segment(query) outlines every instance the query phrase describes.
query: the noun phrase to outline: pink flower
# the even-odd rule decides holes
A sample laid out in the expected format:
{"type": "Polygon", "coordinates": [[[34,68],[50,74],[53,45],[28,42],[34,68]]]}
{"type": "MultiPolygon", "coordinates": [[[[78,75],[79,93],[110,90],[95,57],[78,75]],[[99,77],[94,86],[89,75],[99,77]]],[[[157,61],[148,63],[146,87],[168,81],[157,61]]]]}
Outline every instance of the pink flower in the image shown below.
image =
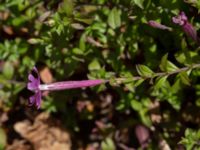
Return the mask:
{"type": "Polygon", "coordinates": [[[98,85],[104,83],[108,81],[99,79],[95,80],[91,80],[73,81],[67,81],[57,82],[49,84],[40,84],[40,79],[38,71],[36,67],[34,67],[31,72],[28,76],[28,79],[29,81],[27,85],[27,89],[28,89],[34,92],[34,95],[29,98],[29,102],[31,106],[32,105],[35,104],[37,108],[40,108],[41,102],[41,95],[42,97],[41,91],[49,91],[62,90],[69,89],[80,88],[92,86],[98,85]]]}
{"type": "Polygon", "coordinates": [[[199,43],[199,39],[197,35],[197,33],[195,29],[188,21],[188,19],[184,12],[180,12],[178,16],[172,17],[173,24],[174,23],[180,25],[185,33],[187,34],[187,36],[191,37],[195,42],[199,43]]]}
{"type": "Polygon", "coordinates": [[[31,105],[35,104],[37,108],[40,108],[41,102],[41,92],[39,88],[40,84],[40,79],[37,68],[35,67],[34,67],[31,72],[28,76],[28,79],[29,81],[27,85],[27,89],[28,89],[34,92],[34,95],[29,98],[29,104],[31,105]]]}

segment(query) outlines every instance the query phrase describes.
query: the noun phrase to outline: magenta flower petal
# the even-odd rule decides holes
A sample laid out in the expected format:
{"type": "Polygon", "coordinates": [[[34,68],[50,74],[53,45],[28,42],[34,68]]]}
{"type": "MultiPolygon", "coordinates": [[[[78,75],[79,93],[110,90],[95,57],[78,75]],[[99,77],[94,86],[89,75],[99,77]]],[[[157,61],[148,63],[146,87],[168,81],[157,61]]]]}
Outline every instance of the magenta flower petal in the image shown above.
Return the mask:
{"type": "Polygon", "coordinates": [[[35,104],[35,105],[39,110],[41,103],[41,91],[37,91],[39,92],[35,92],[34,95],[29,98],[29,105],[31,106],[35,104]]]}
{"type": "Polygon", "coordinates": [[[33,81],[32,82],[36,79],[35,78],[32,74],[29,74],[28,77],[29,81],[33,81]]]}
{"type": "Polygon", "coordinates": [[[40,108],[41,100],[41,92],[39,88],[40,84],[40,79],[38,71],[36,67],[34,67],[31,71],[31,72],[28,76],[29,83],[28,81],[27,85],[27,89],[28,89],[34,92],[34,95],[29,98],[29,105],[33,105],[35,104],[37,108],[40,108]]]}
{"type": "Polygon", "coordinates": [[[38,74],[39,74],[37,68],[34,66],[32,70],[33,71],[38,74]]]}
{"type": "Polygon", "coordinates": [[[40,82],[40,78],[37,70],[36,67],[34,67],[31,72],[28,76],[29,81],[27,85],[27,88],[32,91],[37,91],[39,88],[40,82]]]}
{"type": "Polygon", "coordinates": [[[39,91],[34,95],[36,95],[35,99],[36,98],[35,100],[37,109],[38,108],[39,109],[41,105],[41,98],[42,96],[41,91],[39,91]]]}
{"type": "Polygon", "coordinates": [[[193,40],[198,42],[198,38],[197,33],[195,29],[190,23],[186,23],[183,27],[184,32],[188,35],[187,36],[191,37],[193,40]]]}
{"type": "Polygon", "coordinates": [[[35,102],[35,94],[29,98],[29,105],[32,106],[35,102]]]}
{"type": "Polygon", "coordinates": [[[172,17],[172,19],[173,23],[177,24],[181,26],[185,25],[188,21],[188,19],[184,12],[180,12],[178,16],[172,17]]]}
{"type": "Polygon", "coordinates": [[[27,88],[32,91],[33,91],[37,88],[37,84],[34,83],[36,82],[32,82],[27,84],[27,88]]]}

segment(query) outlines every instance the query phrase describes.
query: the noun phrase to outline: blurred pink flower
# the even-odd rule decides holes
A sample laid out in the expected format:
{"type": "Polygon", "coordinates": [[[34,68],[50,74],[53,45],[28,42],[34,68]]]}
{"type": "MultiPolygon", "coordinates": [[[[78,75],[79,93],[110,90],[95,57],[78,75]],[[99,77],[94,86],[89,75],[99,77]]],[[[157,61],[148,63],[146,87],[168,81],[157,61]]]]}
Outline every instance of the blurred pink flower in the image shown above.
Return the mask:
{"type": "Polygon", "coordinates": [[[195,29],[192,24],[191,25],[188,21],[188,19],[184,12],[182,12],[184,11],[180,12],[178,16],[172,17],[172,19],[173,23],[177,24],[182,27],[183,31],[187,34],[187,36],[191,37],[195,42],[199,43],[199,39],[197,35],[197,33],[195,29]]]}
{"type": "Polygon", "coordinates": [[[167,30],[171,31],[172,29],[169,27],[161,24],[153,20],[149,20],[151,21],[148,21],[148,25],[149,25],[154,28],[162,29],[163,30],[167,30]]]}

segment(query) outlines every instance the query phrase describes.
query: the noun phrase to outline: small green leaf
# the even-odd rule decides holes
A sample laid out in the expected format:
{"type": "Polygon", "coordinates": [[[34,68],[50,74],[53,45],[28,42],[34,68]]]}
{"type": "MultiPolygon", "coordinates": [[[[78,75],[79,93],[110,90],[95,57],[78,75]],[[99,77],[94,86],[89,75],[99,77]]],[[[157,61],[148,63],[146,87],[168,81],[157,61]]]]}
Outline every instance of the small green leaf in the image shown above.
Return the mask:
{"type": "Polygon", "coordinates": [[[162,77],[158,77],[155,84],[154,88],[157,89],[158,89],[164,86],[165,83],[168,76],[164,76],[162,77]]]}
{"type": "Polygon", "coordinates": [[[99,70],[101,68],[100,64],[97,59],[94,59],[89,65],[89,67],[88,65],[89,70],[99,70]]]}
{"type": "Polygon", "coordinates": [[[116,8],[113,8],[110,13],[108,17],[108,23],[110,27],[114,29],[120,26],[121,26],[121,11],[116,8]]]}
{"type": "Polygon", "coordinates": [[[26,87],[26,84],[24,84],[16,83],[14,86],[13,90],[13,94],[15,94],[19,93],[22,89],[26,87]]]}
{"type": "Polygon", "coordinates": [[[73,48],[72,51],[73,53],[79,55],[83,55],[84,54],[82,50],[78,48],[73,48]]]}
{"type": "Polygon", "coordinates": [[[150,127],[152,124],[152,123],[149,117],[148,112],[149,110],[146,108],[142,108],[144,109],[139,110],[139,115],[141,120],[145,125],[150,127]]]}
{"type": "Polygon", "coordinates": [[[5,148],[6,144],[6,139],[7,139],[5,131],[1,128],[0,129],[0,150],[3,150],[5,148]]]}
{"type": "Polygon", "coordinates": [[[184,84],[189,85],[190,85],[190,80],[188,76],[187,72],[182,72],[180,73],[179,73],[181,80],[184,84]]]}
{"type": "Polygon", "coordinates": [[[134,85],[136,87],[143,83],[144,81],[144,79],[139,79],[141,80],[137,80],[134,85]]]}
{"type": "Polygon", "coordinates": [[[144,0],[133,0],[136,5],[142,9],[144,8],[143,5],[144,0]]]}
{"type": "Polygon", "coordinates": [[[132,99],[130,103],[131,103],[131,106],[134,110],[139,111],[142,109],[142,104],[138,101],[134,99],[132,99]]]}
{"type": "Polygon", "coordinates": [[[167,60],[168,56],[168,54],[166,54],[162,57],[160,66],[159,66],[162,71],[167,72],[172,72],[177,70],[178,68],[178,67],[174,65],[171,61],[167,60]]]}
{"type": "Polygon", "coordinates": [[[61,4],[63,5],[60,5],[59,11],[64,12],[68,15],[66,16],[71,16],[73,13],[74,5],[73,0],[63,0],[65,1],[61,4]]]}
{"type": "Polygon", "coordinates": [[[170,90],[175,93],[176,93],[182,88],[181,79],[179,78],[177,78],[175,82],[172,86],[170,90]]]}
{"type": "Polygon", "coordinates": [[[82,49],[80,50],[85,51],[86,47],[85,40],[86,36],[83,34],[80,39],[79,42],[79,49],[82,49]]]}
{"type": "Polygon", "coordinates": [[[186,58],[184,53],[180,52],[182,53],[177,53],[175,56],[176,60],[180,63],[182,63],[186,62],[186,58]]]}
{"type": "Polygon", "coordinates": [[[129,91],[134,92],[135,92],[135,87],[133,81],[131,82],[133,83],[129,82],[131,83],[126,83],[125,86],[129,91]]]}
{"type": "Polygon", "coordinates": [[[198,142],[199,144],[200,134],[200,130],[198,130],[186,129],[185,132],[185,137],[182,137],[181,141],[179,143],[185,146],[186,149],[189,150],[197,149],[197,150],[199,149],[198,142]]]}
{"type": "Polygon", "coordinates": [[[120,104],[116,106],[116,110],[123,110],[125,107],[124,103],[120,103],[120,104]]]}
{"type": "Polygon", "coordinates": [[[13,76],[14,72],[14,68],[10,62],[6,62],[3,67],[3,74],[6,79],[11,79],[13,76]]]}
{"type": "Polygon", "coordinates": [[[61,35],[61,34],[64,30],[64,26],[65,25],[62,24],[58,25],[58,26],[56,30],[57,34],[60,35],[61,35]]]}
{"type": "Polygon", "coordinates": [[[166,54],[162,57],[161,62],[161,64],[159,66],[162,71],[167,71],[167,62],[168,54],[166,54]]]}
{"type": "Polygon", "coordinates": [[[115,150],[116,149],[113,141],[111,138],[106,138],[101,144],[101,149],[104,150],[115,150]]]}
{"type": "Polygon", "coordinates": [[[173,62],[167,61],[167,68],[166,68],[168,72],[172,72],[178,70],[179,68],[172,63],[173,62]]]}
{"type": "Polygon", "coordinates": [[[137,65],[136,68],[139,75],[143,77],[152,77],[154,73],[151,69],[144,65],[137,65]]]}

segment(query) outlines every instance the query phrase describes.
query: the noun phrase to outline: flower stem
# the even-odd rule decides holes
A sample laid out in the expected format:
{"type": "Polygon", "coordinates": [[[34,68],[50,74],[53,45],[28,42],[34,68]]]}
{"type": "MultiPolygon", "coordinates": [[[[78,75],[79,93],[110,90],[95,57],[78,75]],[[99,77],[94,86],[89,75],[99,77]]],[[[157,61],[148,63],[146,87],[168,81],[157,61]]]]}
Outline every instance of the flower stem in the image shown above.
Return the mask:
{"type": "MultiPolygon", "coordinates": [[[[195,69],[200,68],[200,64],[192,64],[192,65],[178,69],[174,71],[168,72],[162,72],[154,73],[153,76],[148,77],[136,76],[135,76],[131,79],[129,80],[134,81],[135,81],[143,79],[152,79],[156,77],[168,76],[176,74],[190,70],[191,70],[195,69]]],[[[126,78],[116,78],[115,80],[117,84],[120,84],[126,81],[128,79],[126,78]]]]}

